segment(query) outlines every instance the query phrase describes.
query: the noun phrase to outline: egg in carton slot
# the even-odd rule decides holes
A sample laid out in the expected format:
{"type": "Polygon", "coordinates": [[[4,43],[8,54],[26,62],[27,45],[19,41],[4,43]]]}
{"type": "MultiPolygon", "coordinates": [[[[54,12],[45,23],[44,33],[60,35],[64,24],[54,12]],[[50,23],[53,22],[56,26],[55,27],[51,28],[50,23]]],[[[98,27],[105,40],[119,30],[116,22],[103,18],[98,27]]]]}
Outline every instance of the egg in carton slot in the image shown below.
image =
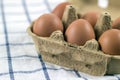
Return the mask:
{"type": "MultiPolygon", "coordinates": [[[[50,36],[51,37],[42,37],[37,35],[32,32],[34,22],[32,23],[31,23],[30,27],[28,27],[27,31],[32,38],[34,42],[37,52],[41,55],[44,61],[59,65],[65,67],[80,71],[81,71],[88,74],[97,76],[101,76],[107,74],[115,74],[120,73],[120,56],[115,56],[104,54],[100,49],[100,47],[98,42],[96,39],[88,40],[83,46],[79,46],[75,44],[73,44],[66,42],[64,36],[63,32],[62,32],[58,30],[53,32],[50,36]]],[[[97,21],[96,25],[98,26],[94,28],[96,36],[98,39],[100,35],[105,31],[109,29],[111,29],[111,17],[109,13],[107,12],[103,12],[100,17],[97,21]],[[105,24],[106,23],[108,24],[105,24]]],[[[75,20],[79,18],[80,16],[81,15],[77,14],[76,8],[72,5],[67,5],[64,12],[62,20],[65,30],[69,24],[70,25],[74,20],[75,20]]]]}

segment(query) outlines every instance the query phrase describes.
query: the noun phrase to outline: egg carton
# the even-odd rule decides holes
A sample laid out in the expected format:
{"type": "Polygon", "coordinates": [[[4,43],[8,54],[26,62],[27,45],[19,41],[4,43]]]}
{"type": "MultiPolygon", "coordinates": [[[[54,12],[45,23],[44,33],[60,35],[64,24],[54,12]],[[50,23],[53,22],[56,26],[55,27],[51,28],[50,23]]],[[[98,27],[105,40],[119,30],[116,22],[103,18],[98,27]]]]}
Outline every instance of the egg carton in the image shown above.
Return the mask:
{"type": "Polygon", "coordinates": [[[48,62],[56,64],[62,66],[70,68],[76,70],[84,72],[91,75],[99,76],[107,74],[113,74],[120,73],[120,56],[112,56],[104,54],[103,52],[99,50],[99,45],[97,41],[95,39],[87,41],[85,45],[83,46],[78,46],[73,44],[67,43],[69,42],[64,41],[63,33],[60,31],[54,31],[51,35],[50,37],[42,37],[38,36],[32,32],[33,22],[32,25],[29,27],[28,27],[27,31],[32,38],[35,44],[36,49],[38,53],[42,56],[43,60],[48,62]]]}
{"type": "MultiPolygon", "coordinates": [[[[32,32],[34,22],[28,27],[27,31],[32,38],[34,42],[37,52],[41,55],[44,61],[59,65],[65,67],[73,69],[79,71],[81,71],[88,74],[96,76],[101,76],[107,74],[115,74],[120,73],[120,56],[118,56],[108,55],[101,51],[100,48],[99,44],[97,40],[101,34],[105,31],[109,29],[111,29],[111,16],[109,15],[110,14],[106,12],[102,14],[98,20],[94,29],[96,36],[97,39],[88,40],[83,46],[79,46],[75,44],[73,44],[66,42],[64,37],[64,33],[58,30],[53,32],[50,36],[51,37],[42,37],[37,35],[32,32]]],[[[62,19],[64,27],[65,30],[69,24],[73,21],[79,18],[77,13],[75,9],[72,5],[68,5],[66,8],[62,19]]]]}

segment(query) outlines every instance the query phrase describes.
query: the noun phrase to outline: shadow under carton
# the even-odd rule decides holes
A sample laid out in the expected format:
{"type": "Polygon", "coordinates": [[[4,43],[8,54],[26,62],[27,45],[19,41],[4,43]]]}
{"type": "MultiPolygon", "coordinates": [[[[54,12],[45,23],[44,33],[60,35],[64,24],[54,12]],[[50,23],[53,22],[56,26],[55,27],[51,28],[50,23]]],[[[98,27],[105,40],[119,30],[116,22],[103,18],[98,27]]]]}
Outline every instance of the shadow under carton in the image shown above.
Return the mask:
{"type": "Polygon", "coordinates": [[[43,60],[51,63],[66,67],[76,70],[84,72],[91,75],[100,76],[107,74],[113,74],[120,73],[120,56],[113,56],[104,54],[103,52],[99,50],[99,45],[97,41],[95,39],[87,41],[85,45],[84,46],[80,46],[68,43],[69,42],[64,41],[63,33],[60,31],[54,31],[51,35],[50,37],[42,37],[38,36],[32,32],[33,22],[30,27],[28,27],[27,31],[32,38],[35,44],[36,49],[38,53],[42,56],[43,60]]]}

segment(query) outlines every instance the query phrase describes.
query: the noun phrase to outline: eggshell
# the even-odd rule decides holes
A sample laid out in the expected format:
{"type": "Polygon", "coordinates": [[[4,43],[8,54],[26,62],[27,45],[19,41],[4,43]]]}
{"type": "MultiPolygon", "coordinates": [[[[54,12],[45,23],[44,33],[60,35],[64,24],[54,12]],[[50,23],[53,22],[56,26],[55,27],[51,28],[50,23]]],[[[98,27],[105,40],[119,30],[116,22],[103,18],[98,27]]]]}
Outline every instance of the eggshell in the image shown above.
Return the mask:
{"type": "Polygon", "coordinates": [[[86,41],[93,39],[95,39],[95,35],[92,27],[89,22],[83,19],[80,19],[76,20],[70,24],[65,33],[65,35],[67,42],[75,44],[82,46],[86,43],[86,41]]]}
{"type": "Polygon", "coordinates": [[[71,4],[68,2],[67,2],[63,2],[59,4],[58,4],[52,12],[53,13],[59,17],[61,20],[66,6],[67,5],[71,4]]]}
{"type": "Polygon", "coordinates": [[[115,29],[111,29],[106,31],[100,36],[99,41],[101,48],[101,49],[105,54],[116,55],[120,55],[120,30],[115,29]]]}
{"type": "Polygon", "coordinates": [[[63,32],[63,27],[62,22],[55,14],[49,13],[51,14],[44,14],[38,18],[35,22],[33,26],[33,32],[38,35],[44,37],[49,37],[53,31],[60,30],[63,32]]]}
{"type": "Polygon", "coordinates": [[[86,13],[85,13],[82,18],[86,20],[94,27],[96,23],[98,18],[99,18],[100,14],[99,12],[95,11],[91,11],[86,13]]]}
{"type": "Polygon", "coordinates": [[[117,18],[117,19],[113,21],[112,26],[113,29],[119,29],[120,31],[120,17],[117,18]]]}

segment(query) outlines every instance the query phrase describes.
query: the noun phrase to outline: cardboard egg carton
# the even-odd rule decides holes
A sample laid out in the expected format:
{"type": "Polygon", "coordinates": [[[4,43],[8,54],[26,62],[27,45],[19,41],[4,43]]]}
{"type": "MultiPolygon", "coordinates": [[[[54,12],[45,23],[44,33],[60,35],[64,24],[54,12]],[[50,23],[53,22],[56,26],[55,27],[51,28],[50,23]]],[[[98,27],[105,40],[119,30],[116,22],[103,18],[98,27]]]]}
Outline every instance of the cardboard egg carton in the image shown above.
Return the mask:
{"type": "Polygon", "coordinates": [[[65,41],[64,40],[63,33],[60,31],[56,31],[52,33],[50,37],[42,37],[38,36],[32,32],[32,29],[33,25],[29,26],[31,27],[28,27],[27,31],[32,38],[35,44],[36,49],[39,54],[42,55],[43,60],[48,62],[73,69],[84,72],[91,75],[99,76],[107,74],[111,74],[120,73],[120,56],[112,56],[104,54],[103,52],[99,50],[99,45],[97,41],[95,39],[87,41],[85,45],[83,46],[79,46],[68,43],[65,41]]]}
{"type": "MultiPolygon", "coordinates": [[[[116,56],[108,55],[104,53],[100,50],[100,47],[98,41],[94,39],[88,41],[82,46],[77,46],[79,45],[69,43],[65,41],[64,37],[64,33],[58,30],[59,31],[55,31],[49,36],[51,37],[42,37],[37,35],[33,33],[32,29],[34,22],[29,26],[31,27],[28,27],[27,31],[32,38],[34,42],[37,52],[41,55],[44,61],[59,65],[65,67],[73,69],[79,71],[81,71],[88,74],[97,76],[101,76],[107,74],[115,74],[120,73],[120,56],[116,56]]],[[[100,18],[98,20],[94,29],[96,36],[96,38],[100,38],[98,37],[105,31],[111,28],[111,17],[109,13],[105,12],[106,13],[102,13],[100,18]]],[[[65,30],[69,24],[75,20],[79,18],[77,13],[74,7],[75,6],[69,5],[66,8],[62,19],[64,27],[65,30]]]]}

